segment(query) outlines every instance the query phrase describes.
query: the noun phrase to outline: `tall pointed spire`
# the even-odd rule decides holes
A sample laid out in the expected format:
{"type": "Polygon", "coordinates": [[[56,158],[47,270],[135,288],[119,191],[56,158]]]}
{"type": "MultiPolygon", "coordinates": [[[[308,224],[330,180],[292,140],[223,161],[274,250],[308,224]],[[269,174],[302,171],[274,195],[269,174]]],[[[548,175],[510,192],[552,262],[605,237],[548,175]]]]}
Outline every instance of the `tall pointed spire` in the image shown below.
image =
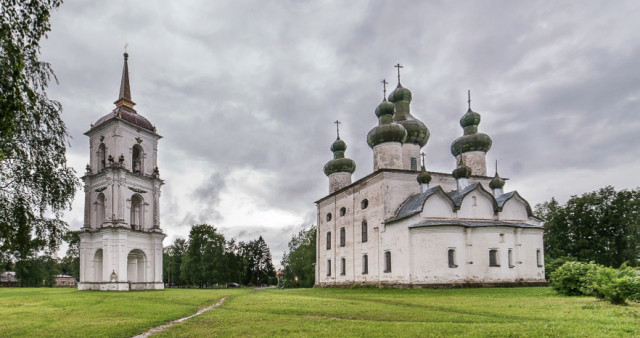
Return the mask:
{"type": "Polygon", "coordinates": [[[118,99],[115,103],[117,108],[124,106],[135,112],[133,108],[135,104],[131,99],[130,85],[129,83],[128,60],[128,53],[124,52],[124,63],[121,82],[120,90],[118,99]]]}

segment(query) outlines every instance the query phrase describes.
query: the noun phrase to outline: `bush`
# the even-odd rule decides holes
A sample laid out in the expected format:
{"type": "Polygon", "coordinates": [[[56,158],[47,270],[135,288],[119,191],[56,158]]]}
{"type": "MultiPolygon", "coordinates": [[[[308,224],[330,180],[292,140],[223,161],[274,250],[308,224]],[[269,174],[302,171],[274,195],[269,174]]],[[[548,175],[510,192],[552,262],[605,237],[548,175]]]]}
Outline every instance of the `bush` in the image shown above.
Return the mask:
{"type": "Polygon", "coordinates": [[[634,268],[626,266],[624,263],[619,269],[615,269],[606,267],[599,267],[595,275],[588,288],[593,295],[599,298],[607,300],[614,304],[625,304],[627,300],[640,300],[640,278],[634,268]]]}
{"type": "Polygon", "coordinates": [[[567,262],[572,261],[576,261],[576,259],[572,257],[567,256],[564,256],[556,258],[545,257],[544,263],[545,269],[545,277],[549,280],[552,273],[567,262]]]}
{"type": "Polygon", "coordinates": [[[550,276],[550,283],[554,290],[561,294],[570,296],[577,295],[590,295],[594,279],[599,266],[593,263],[574,262],[567,262],[555,270],[550,276]]]}

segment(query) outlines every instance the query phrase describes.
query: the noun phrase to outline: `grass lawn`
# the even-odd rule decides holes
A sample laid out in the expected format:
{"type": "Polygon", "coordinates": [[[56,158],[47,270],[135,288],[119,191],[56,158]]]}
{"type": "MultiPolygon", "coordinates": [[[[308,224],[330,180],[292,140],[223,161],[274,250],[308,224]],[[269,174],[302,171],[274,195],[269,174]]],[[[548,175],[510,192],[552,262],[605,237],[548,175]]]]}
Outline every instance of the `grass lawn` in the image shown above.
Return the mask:
{"type": "Polygon", "coordinates": [[[558,296],[549,288],[488,288],[484,289],[450,289],[440,290],[418,289],[346,289],[230,290],[175,290],[115,293],[101,292],[80,292],[69,289],[0,289],[0,336],[32,335],[79,336],[130,336],[144,332],[149,328],[194,313],[198,309],[214,303],[223,296],[229,296],[222,306],[170,328],[156,336],[270,336],[293,335],[316,336],[557,336],[640,336],[640,304],[636,303],[626,306],[616,306],[588,297],[570,297],[558,296]]]}

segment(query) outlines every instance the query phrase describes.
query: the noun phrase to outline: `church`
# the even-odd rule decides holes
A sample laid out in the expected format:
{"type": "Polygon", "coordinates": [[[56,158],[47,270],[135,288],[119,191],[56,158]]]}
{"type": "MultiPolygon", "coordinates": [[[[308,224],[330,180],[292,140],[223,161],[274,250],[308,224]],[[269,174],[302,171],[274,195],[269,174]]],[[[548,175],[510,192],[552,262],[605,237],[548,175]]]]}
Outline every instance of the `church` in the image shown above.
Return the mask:
{"type": "Polygon", "coordinates": [[[125,52],[123,70],[119,94],[114,110],[97,120],[85,134],[89,137],[90,161],[83,176],[85,197],[84,224],[80,233],[80,275],[79,290],[110,290],[117,291],[163,289],[162,274],[162,242],[165,236],[160,227],[159,201],[162,184],[157,163],[158,141],[161,137],[152,123],[136,112],[131,96],[128,67],[128,54],[125,52]]]}
{"type": "Polygon", "coordinates": [[[398,86],[386,99],[386,87],[383,100],[374,111],[379,123],[367,134],[367,142],[373,151],[373,172],[352,183],[351,176],[356,168],[355,161],[345,157],[346,144],[339,136],[331,146],[333,157],[323,168],[329,180],[329,194],[316,202],[318,217],[315,275],[315,285],[319,287],[361,285],[377,285],[393,287],[431,287],[533,285],[544,283],[543,222],[533,215],[530,205],[517,191],[504,193],[505,180],[498,175],[497,168],[494,177],[487,176],[485,156],[493,144],[489,135],[478,132],[481,116],[471,109],[470,97],[468,111],[459,119],[464,134],[452,142],[451,151],[456,160],[456,168],[450,173],[428,172],[422,152],[430,137],[430,131],[424,123],[412,115],[410,109],[412,92],[400,84],[400,67],[398,63],[398,86]],[[419,169],[418,164],[422,155],[422,162],[419,169]]]}

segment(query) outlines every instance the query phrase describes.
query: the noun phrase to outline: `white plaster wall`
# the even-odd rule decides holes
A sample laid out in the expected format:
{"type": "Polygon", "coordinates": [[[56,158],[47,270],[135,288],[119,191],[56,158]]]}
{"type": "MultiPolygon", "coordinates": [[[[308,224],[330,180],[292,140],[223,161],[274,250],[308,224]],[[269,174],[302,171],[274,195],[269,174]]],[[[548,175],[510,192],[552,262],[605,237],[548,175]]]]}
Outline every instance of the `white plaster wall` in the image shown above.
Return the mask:
{"type": "Polygon", "coordinates": [[[451,202],[449,198],[444,196],[439,193],[436,193],[428,198],[425,202],[423,206],[423,210],[419,217],[424,218],[440,218],[451,219],[456,217],[454,207],[451,202]]]}
{"type": "Polygon", "coordinates": [[[514,197],[509,200],[503,205],[502,210],[499,214],[499,220],[510,220],[527,221],[528,217],[526,206],[522,201],[514,197]]]}
{"type": "Polygon", "coordinates": [[[403,153],[402,148],[402,144],[398,142],[386,142],[377,145],[373,147],[374,171],[381,169],[403,169],[403,164],[402,155],[403,153]]]}
{"type": "Polygon", "coordinates": [[[421,168],[420,146],[418,144],[410,143],[406,143],[402,145],[402,169],[407,170],[420,170],[421,168]],[[414,169],[411,168],[411,158],[415,158],[417,167],[414,169]]]}
{"type": "Polygon", "coordinates": [[[472,175],[487,176],[486,161],[485,156],[486,158],[486,153],[481,151],[470,151],[456,156],[456,166],[458,162],[459,163],[461,155],[464,161],[465,165],[469,166],[472,171],[472,175]]]}
{"type": "Polygon", "coordinates": [[[474,190],[466,195],[463,200],[457,213],[459,218],[464,219],[484,219],[493,220],[494,212],[492,201],[492,197],[478,190],[474,190]]]}
{"type": "Polygon", "coordinates": [[[329,175],[329,193],[332,193],[341,189],[351,184],[351,173],[345,172],[337,172],[329,175]]]}

